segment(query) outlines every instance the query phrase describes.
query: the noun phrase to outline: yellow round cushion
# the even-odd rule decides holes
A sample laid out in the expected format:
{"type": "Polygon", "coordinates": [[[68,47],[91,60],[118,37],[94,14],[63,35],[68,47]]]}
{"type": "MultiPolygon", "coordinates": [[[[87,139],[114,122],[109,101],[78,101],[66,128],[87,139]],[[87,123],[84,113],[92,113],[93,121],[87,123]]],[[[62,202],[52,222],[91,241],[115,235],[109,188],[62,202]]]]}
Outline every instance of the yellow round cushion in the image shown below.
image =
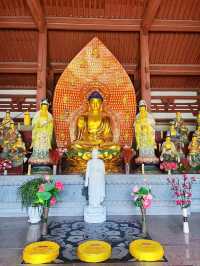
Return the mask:
{"type": "Polygon", "coordinates": [[[49,263],[53,261],[58,257],[59,253],[59,248],[60,248],[58,244],[54,242],[50,241],[41,241],[39,242],[35,242],[28,245],[24,248],[23,253],[23,259],[25,263],[36,264],[49,263]]]}
{"type": "Polygon", "coordinates": [[[164,254],[164,250],[161,244],[158,242],[151,240],[144,239],[140,239],[138,240],[132,241],[129,246],[129,250],[130,254],[138,260],[141,261],[157,261],[162,259],[164,254]]]}
{"type": "Polygon", "coordinates": [[[98,240],[89,240],[79,245],[77,251],[77,255],[81,261],[88,262],[101,262],[107,260],[111,255],[111,245],[106,242],[98,240]]]}

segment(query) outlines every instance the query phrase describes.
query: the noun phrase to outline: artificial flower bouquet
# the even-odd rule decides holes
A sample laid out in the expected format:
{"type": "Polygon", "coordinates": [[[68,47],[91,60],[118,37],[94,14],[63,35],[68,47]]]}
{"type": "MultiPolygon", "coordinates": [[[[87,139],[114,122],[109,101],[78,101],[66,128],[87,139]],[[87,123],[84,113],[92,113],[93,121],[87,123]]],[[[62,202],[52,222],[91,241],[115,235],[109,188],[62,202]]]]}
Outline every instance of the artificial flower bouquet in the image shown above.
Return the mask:
{"type": "Polygon", "coordinates": [[[180,206],[182,210],[183,216],[183,221],[184,221],[183,225],[183,229],[184,233],[189,233],[188,216],[187,212],[187,208],[191,205],[192,199],[192,185],[195,180],[196,180],[195,177],[190,177],[186,174],[184,174],[181,179],[176,177],[177,178],[172,177],[168,177],[168,179],[167,180],[170,185],[176,199],[176,205],[180,206]]]}
{"type": "Polygon", "coordinates": [[[39,205],[43,206],[43,220],[42,235],[46,235],[47,233],[47,223],[48,217],[49,207],[54,206],[59,199],[59,194],[64,188],[63,183],[59,181],[55,181],[54,179],[47,175],[45,176],[44,177],[44,182],[41,184],[40,185],[37,193],[36,194],[37,200],[36,198],[35,204],[39,204],[39,205]]]}
{"type": "Polygon", "coordinates": [[[44,177],[44,182],[41,184],[40,185],[37,193],[36,194],[37,198],[35,202],[37,204],[48,208],[55,205],[57,201],[59,198],[59,194],[64,188],[63,184],[59,181],[55,181],[54,179],[47,175],[45,176],[44,177]]]}
{"type": "Polygon", "coordinates": [[[145,238],[146,234],[147,236],[146,219],[146,209],[150,208],[152,203],[153,195],[152,197],[151,189],[149,186],[145,185],[146,186],[137,187],[139,186],[134,186],[132,191],[131,194],[132,198],[133,196],[133,201],[135,206],[140,208],[140,209],[142,216],[142,232],[145,238]]]}

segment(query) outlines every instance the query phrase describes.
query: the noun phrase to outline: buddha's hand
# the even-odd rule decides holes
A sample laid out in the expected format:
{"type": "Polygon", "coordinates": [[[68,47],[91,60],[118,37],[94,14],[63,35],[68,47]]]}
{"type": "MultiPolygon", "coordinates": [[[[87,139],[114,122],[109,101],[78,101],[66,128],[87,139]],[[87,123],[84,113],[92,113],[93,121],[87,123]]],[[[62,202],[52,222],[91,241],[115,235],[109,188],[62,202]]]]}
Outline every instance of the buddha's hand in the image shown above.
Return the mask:
{"type": "Polygon", "coordinates": [[[80,117],[78,120],[78,121],[77,125],[79,129],[83,129],[85,125],[85,121],[84,117],[80,117]]]}

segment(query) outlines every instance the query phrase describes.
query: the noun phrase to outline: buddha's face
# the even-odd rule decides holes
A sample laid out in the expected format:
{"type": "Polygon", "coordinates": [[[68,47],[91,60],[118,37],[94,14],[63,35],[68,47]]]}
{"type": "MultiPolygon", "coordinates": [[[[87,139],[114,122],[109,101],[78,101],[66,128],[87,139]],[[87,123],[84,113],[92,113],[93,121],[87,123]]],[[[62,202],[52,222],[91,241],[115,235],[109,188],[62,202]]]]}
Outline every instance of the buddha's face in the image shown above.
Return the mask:
{"type": "Polygon", "coordinates": [[[100,111],[102,104],[102,100],[98,98],[92,98],[91,100],[90,98],[89,104],[92,111],[100,111]]]}
{"type": "Polygon", "coordinates": [[[48,110],[48,105],[44,104],[42,104],[40,108],[41,114],[43,115],[47,114],[48,110]]]}
{"type": "Polygon", "coordinates": [[[166,137],[166,141],[167,143],[171,143],[171,139],[168,135],[168,137],[166,137]]]}

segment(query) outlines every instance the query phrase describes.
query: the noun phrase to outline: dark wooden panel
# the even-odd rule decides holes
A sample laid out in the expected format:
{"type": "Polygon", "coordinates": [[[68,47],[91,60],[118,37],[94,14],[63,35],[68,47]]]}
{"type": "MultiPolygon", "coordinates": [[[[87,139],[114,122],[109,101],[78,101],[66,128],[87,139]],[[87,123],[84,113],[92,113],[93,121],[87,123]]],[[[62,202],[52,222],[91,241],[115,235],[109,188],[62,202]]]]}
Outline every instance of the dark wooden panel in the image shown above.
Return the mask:
{"type": "Polygon", "coordinates": [[[139,33],[119,32],[97,32],[67,31],[69,32],[61,31],[49,31],[48,34],[49,54],[49,58],[50,62],[70,62],[79,51],[96,35],[107,47],[121,63],[131,64],[135,64],[138,62],[139,54],[138,48],[139,44],[139,33]],[[55,49],[55,47],[59,47],[59,49],[55,49]]]}
{"type": "Polygon", "coordinates": [[[36,83],[37,79],[36,74],[6,74],[8,73],[2,74],[1,72],[0,77],[0,87],[3,88],[21,88],[19,89],[26,88],[36,88],[36,83]]]}
{"type": "Polygon", "coordinates": [[[30,16],[30,13],[28,8],[26,4],[26,0],[0,0],[0,16],[30,16]]]}
{"type": "Polygon", "coordinates": [[[199,51],[200,45],[200,34],[194,33],[152,33],[151,31],[149,39],[150,59],[150,64],[200,64],[200,55],[199,51]]]}
{"type": "Polygon", "coordinates": [[[0,62],[24,61],[29,62],[36,62],[37,60],[37,56],[38,36],[38,32],[33,30],[0,30],[0,62]]]}
{"type": "Polygon", "coordinates": [[[46,0],[42,0],[42,4],[43,4],[46,16],[52,16],[75,17],[92,17],[96,18],[100,17],[111,18],[140,18],[142,17],[147,0],[125,0],[121,1],[117,0],[70,0],[72,1],[66,0],[61,0],[63,1],[58,0],[54,1],[46,0]]]}

